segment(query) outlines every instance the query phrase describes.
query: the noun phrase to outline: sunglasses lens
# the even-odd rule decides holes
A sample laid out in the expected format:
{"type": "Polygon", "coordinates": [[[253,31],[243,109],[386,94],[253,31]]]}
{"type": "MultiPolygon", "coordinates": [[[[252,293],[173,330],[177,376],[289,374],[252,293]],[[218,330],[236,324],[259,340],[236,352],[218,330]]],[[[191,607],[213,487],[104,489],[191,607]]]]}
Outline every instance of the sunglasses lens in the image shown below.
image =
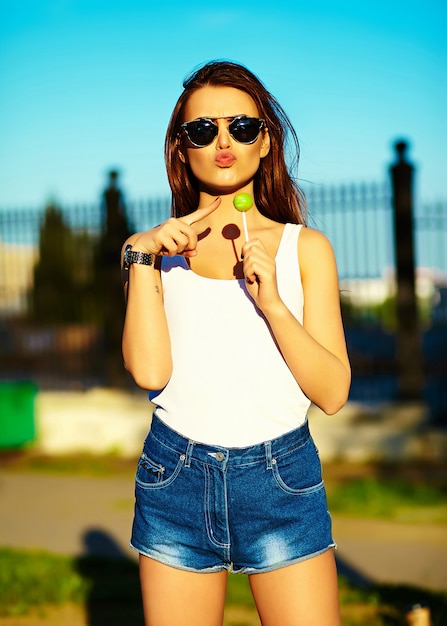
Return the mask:
{"type": "MultiPolygon", "coordinates": [[[[204,147],[212,143],[218,133],[218,127],[211,119],[198,119],[183,124],[182,126],[186,133],[191,143],[198,147],[204,147]]],[[[263,120],[257,118],[247,117],[238,117],[231,122],[228,127],[230,133],[233,138],[240,143],[246,144],[250,144],[255,142],[263,125],[263,120]]]]}
{"type": "Polygon", "coordinates": [[[248,144],[253,143],[257,138],[263,123],[256,118],[242,118],[240,119],[235,119],[229,126],[230,133],[237,142],[248,144]]]}
{"type": "Polygon", "coordinates": [[[217,126],[212,122],[208,120],[196,120],[187,124],[186,129],[187,134],[191,142],[197,146],[203,147],[209,145],[213,141],[217,134],[218,130],[217,126]]]}

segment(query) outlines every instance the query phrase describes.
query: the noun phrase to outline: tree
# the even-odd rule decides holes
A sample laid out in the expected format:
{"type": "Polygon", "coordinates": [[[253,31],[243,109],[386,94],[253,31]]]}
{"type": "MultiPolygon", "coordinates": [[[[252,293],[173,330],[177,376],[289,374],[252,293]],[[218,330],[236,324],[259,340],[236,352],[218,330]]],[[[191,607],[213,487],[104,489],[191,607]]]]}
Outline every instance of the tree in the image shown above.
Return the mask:
{"type": "Polygon", "coordinates": [[[65,222],[61,210],[52,203],[47,206],[40,229],[38,261],[34,268],[34,287],[31,294],[31,313],[34,321],[55,324],[77,321],[78,313],[74,283],[75,251],[73,236],[69,226],[65,222]]]}

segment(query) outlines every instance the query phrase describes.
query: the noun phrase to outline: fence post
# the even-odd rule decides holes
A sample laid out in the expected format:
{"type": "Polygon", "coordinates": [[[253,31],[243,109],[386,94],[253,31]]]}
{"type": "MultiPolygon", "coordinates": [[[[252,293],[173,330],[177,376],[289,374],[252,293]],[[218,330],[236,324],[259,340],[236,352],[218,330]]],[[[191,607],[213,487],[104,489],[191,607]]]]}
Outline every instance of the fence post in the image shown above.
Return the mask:
{"type": "Polygon", "coordinates": [[[390,169],[392,188],[392,200],[394,212],[394,228],[397,292],[397,355],[399,399],[404,400],[421,400],[423,396],[424,378],[420,331],[419,326],[415,286],[415,262],[413,228],[413,180],[414,166],[406,160],[406,152],[409,145],[404,141],[397,141],[394,147],[397,154],[397,161],[390,169]]]}
{"type": "Polygon", "coordinates": [[[102,308],[104,331],[104,365],[105,385],[115,387],[125,387],[128,383],[129,377],[124,368],[122,359],[121,342],[123,324],[125,309],[123,292],[119,267],[121,248],[131,232],[128,222],[123,194],[118,187],[118,172],[113,170],[109,172],[109,184],[103,193],[102,210],[102,231],[100,237],[96,271],[97,275],[96,294],[102,308]]]}

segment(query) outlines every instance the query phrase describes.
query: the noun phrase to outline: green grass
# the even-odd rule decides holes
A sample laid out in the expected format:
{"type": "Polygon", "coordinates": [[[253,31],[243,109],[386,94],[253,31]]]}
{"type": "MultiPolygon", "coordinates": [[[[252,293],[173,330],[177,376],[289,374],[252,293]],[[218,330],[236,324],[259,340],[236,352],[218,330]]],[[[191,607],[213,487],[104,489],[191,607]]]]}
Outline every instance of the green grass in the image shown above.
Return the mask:
{"type": "Polygon", "coordinates": [[[45,552],[31,552],[8,549],[0,549],[0,614],[7,615],[18,615],[26,612],[32,607],[47,604],[60,604],[70,602],[76,603],[85,601],[90,589],[88,581],[76,570],[72,560],[65,557],[49,554],[45,552]]]}
{"type": "Polygon", "coordinates": [[[364,588],[360,588],[350,585],[346,579],[340,579],[339,584],[340,601],[343,626],[406,626],[405,614],[408,607],[417,603],[423,603],[430,607],[431,617],[431,626],[444,626],[447,613],[447,594],[425,590],[413,586],[397,585],[374,585],[364,588]]]}
{"type": "Polygon", "coordinates": [[[329,509],[335,514],[340,514],[373,518],[384,518],[398,521],[417,522],[425,521],[439,523],[447,522],[447,487],[399,479],[379,478],[369,477],[351,480],[328,487],[328,497],[329,509]]]}
{"type": "Polygon", "coordinates": [[[77,558],[55,555],[47,552],[0,549],[0,615],[22,615],[37,607],[44,607],[50,605],[81,604],[87,607],[90,614],[104,616],[104,623],[116,624],[125,623],[137,624],[142,618],[142,614],[137,563],[128,559],[110,559],[98,557],[81,557],[77,558]],[[115,621],[110,622],[110,614],[115,621]]]}
{"type": "MultiPolygon", "coordinates": [[[[25,614],[38,607],[68,603],[82,604],[86,607],[92,624],[108,626],[118,626],[124,623],[143,626],[137,563],[129,559],[114,560],[103,558],[84,557],[76,558],[58,556],[44,552],[36,552],[0,549],[0,615],[16,615],[25,614]]],[[[405,606],[416,601],[425,602],[431,607],[433,626],[442,626],[441,617],[447,615],[447,594],[436,593],[411,587],[384,585],[376,585],[365,588],[354,587],[346,579],[340,579],[340,596],[344,626],[399,626],[404,624],[403,617],[405,606]]],[[[247,577],[240,575],[230,575],[228,584],[227,607],[238,606],[255,612],[247,577]]]]}

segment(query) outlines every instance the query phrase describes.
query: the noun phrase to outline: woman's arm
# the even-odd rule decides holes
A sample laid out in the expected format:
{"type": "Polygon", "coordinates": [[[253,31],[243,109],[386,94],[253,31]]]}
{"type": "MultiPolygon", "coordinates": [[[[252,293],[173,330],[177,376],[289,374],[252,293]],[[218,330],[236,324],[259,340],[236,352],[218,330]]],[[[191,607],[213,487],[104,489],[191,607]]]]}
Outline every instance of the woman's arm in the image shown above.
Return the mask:
{"type": "MultiPolygon", "coordinates": [[[[163,296],[159,263],[154,266],[132,264],[123,273],[128,273],[124,282],[124,290],[127,303],[123,332],[122,349],[125,366],[140,387],[150,390],[162,389],[168,382],[172,372],[172,358],[169,332],[163,302],[163,296]]],[[[122,255],[126,246],[130,244],[133,250],[163,256],[172,256],[180,254],[189,257],[197,255],[197,235],[200,228],[195,229],[194,225],[213,211],[219,206],[221,200],[217,199],[207,207],[202,208],[182,218],[176,219],[171,218],[162,224],[147,231],[133,235],[128,239],[123,247],[122,255]]]]}
{"type": "MultiPolygon", "coordinates": [[[[131,264],[128,271],[128,279],[124,286],[127,304],[123,331],[122,348],[125,367],[133,377],[137,385],[145,389],[154,390],[163,388],[169,380],[172,370],[172,363],[169,333],[163,303],[160,271],[153,266],[131,264]]],[[[132,243],[132,239],[125,243],[132,243]]]]}
{"type": "Polygon", "coordinates": [[[350,370],[341,318],[337,269],[331,245],[324,235],[314,230],[303,228],[300,233],[298,250],[304,296],[304,312],[303,325],[297,320],[279,297],[276,281],[276,268],[274,259],[266,258],[260,242],[254,242],[250,253],[250,241],[245,252],[244,270],[248,280],[247,288],[268,321],[281,353],[302,390],[310,400],[328,414],[336,413],[346,403],[350,385],[350,370]]]}

